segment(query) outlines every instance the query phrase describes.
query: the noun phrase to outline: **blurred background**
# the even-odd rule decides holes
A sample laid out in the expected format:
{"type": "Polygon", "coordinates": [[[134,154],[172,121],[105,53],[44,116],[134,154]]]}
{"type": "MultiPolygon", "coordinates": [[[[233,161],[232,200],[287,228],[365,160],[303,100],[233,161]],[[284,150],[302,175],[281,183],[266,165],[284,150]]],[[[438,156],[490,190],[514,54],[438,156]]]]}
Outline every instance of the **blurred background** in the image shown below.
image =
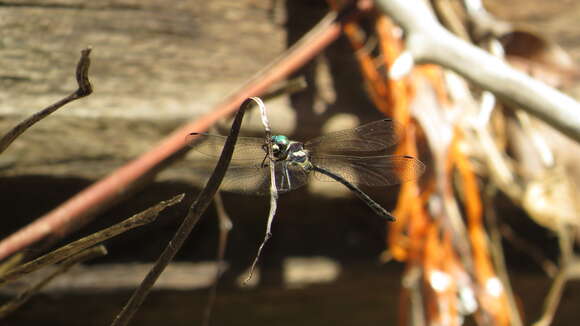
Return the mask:
{"type": "MultiPolygon", "coordinates": [[[[72,92],[76,87],[73,73],[81,49],[92,46],[90,74],[94,94],[66,106],[24,133],[0,157],[0,238],[7,236],[145,151],[184,122],[201,117],[310,30],[330,9],[325,1],[288,0],[194,1],[111,0],[92,2],[77,0],[33,0],[25,1],[0,1],[0,130],[7,130],[23,119],[72,92]]],[[[269,198],[223,193],[224,208],[233,222],[225,256],[226,271],[220,282],[212,316],[213,325],[246,325],[264,323],[275,325],[388,325],[405,322],[401,303],[408,299],[403,290],[409,266],[388,248],[389,225],[339,184],[314,184],[281,196],[271,239],[265,247],[257,274],[247,286],[240,285],[264,235],[269,198]]],[[[189,154],[77,232],[61,240],[61,245],[106,227],[181,192],[188,194],[184,202],[163,212],[158,221],[105,242],[109,255],[89,262],[52,282],[44,291],[4,320],[6,325],[108,325],[171,238],[203,181],[191,170],[197,159],[189,154]]],[[[294,75],[306,79],[308,88],[267,101],[273,131],[303,140],[385,117],[372,100],[351,43],[344,35],[294,75]]],[[[559,238],[553,230],[530,218],[528,213],[500,190],[493,202],[502,232],[506,263],[518,311],[526,325],[540,318],[560,260],[559,238]]],[[[188,325],[201,323],[210,285],[214,279],[219,231],[216,210],[212,204],[173,264],[135,317],[133,325],[188,325]]],[[[576,98],[580,98],[578,66],[580,59],[580,2],[571,0],[546,1],[534,0],[488,0],[483,3],[495,18],[513,24],[528,42],[516,49],[530,54],[538,49],[537,41],[558,45],[567,55],[562,68],[528,70],[530,74],[542,78],[576,98]]],[[[553,325],[575,325],[580,298],[580,283],[571,279],[563,290],[553,325]]],[[[396,208],[400,187],[364,189],[389,211],[396,208]]],[[[422,189],[430,187],[425,179],[433,172],[433,159],[425,142],[418,141],[418,157],[428,166],[425,178],[420,181],[422,189]]],[[[243,132],[248,135],[262,135],[258,111],[251,111],[245,118],[243,132]]],[[[5,302],[26,287],[26,280],[0,287],[5,302]]],[[[492,324],[465,313],[461,324],[492,324]]],[[[568,147],[572,164],[580,152],[576,143],[568,147]]],[[[227,133],[229,120],[215,125],[215,133],[227,133]]],[[[578,175],[572,170],[567,174],[576,186],[578,175]]],[[[369,35],[364,44],[371,46],[378,41],[369,35]]]]}

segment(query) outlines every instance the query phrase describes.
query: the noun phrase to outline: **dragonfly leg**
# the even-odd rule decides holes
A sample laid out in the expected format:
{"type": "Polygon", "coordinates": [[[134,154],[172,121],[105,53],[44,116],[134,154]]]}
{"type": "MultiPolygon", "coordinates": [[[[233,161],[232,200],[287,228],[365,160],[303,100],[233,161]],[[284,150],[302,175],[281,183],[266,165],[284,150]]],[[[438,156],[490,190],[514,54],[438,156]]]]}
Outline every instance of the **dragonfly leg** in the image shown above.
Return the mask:
{"type": "Polygon", "coordinates": [[[265,163],[269,156],[269,148],[266,143],[261,146],[265,153],[265,155],[261,163],[261,168],[265,168],[267,165],[265,163]]]}
{"type": "Polygon", "coordinates": [[[289,171],[288,170],[287,163],[284,163],[281,171],[282,173],[282,175],[280,179],[281,180],[280,185],[280,189],[277,190],[287,189],[285,190],[290,190],[292,185],[291,183],[289,171]]]}
{"type": "Polygon", "coordinates": [[[292,189],[292,186],[289,172],[286,164],[284,169],[285,173],[284,173],[287,180],[288,190],[292,189]]]}

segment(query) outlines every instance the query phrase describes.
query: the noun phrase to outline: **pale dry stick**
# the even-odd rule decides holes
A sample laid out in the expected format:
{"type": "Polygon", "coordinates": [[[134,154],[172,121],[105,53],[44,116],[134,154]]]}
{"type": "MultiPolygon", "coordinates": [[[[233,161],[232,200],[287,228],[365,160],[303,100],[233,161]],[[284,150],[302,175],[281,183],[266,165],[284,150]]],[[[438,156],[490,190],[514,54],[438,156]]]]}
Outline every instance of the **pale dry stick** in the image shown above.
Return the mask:
{"type": "Polygon", "coordinates": [[[483,148],[484,153],[483,158],[486,162],[490,177],[494,183],[499,189],[510,197],[518,206],[522,206],[522,200],[525,189],[523,185],[518,182],[515,176],[507,157],[499,150],[486,126],[474,126],[475,134],[478,140],[479,145],[483,148]]]}
{"type": "Polygon", "coordinates": [[[155,221],[159,213],[166,208],[181,202],[185,194],[181,194],[166,201],[162,201],[155,205],[119,223],[73,242],[50,252],[34,260],[9,270],[4,274],[0,276],[0,285],[18,278],[41,268],[61,261],[99,243],[123,233],[132,229],[155,221]]]}
{"type": "Polygon", "coordinates": [[[203,318],[202,325],[206,326],[210,326],[211,315],[217,293],[217,287],[225,265],[224,257],[229,233],[233,227],[233,224],[225,209],[221,193],[218,191],[214,197],[214,202],[215,204],[219,227],[219,237],[217,253],[217,264],[215,280],[211,286],[206,307],[203,318]]]}
{"type": "Polygon", "coordinates": [[[402,279],[402,285],[409,293],[409,297],[411,308],[411,321],[410,325],[419,326],[427,326],[426,315],[426,311],[423,303],[424,299],[422,294],[421,285],[422,269],[418,266],[413,266],[408,268],[402,279]]]}
{"type": "Polygon", "coordinates": [[[92,87],[88,78],[88,71],[90,64],[90,56],[91,48],[86,48],[81,51],[81,58],[80,58],[76,68],[76,77],[78,85],[78,89],[71,94],[55,103],[34,114],[20,123],[3,136],[0,140],[0,154],[8,148],[12,142],[29,128],[36,123],[70,102],[92,94],[92,87]]]}
{"type": "Polygon", "coordinates": [[[579,280],[580,278],[580,257],[576,255],[575,255],[572,260],[569,264],[567,270],[567,274],[569,279],[572,280],[579,280]]]}
{"type": "Polygon", "coordinates": [[[93,247],[80,252],[62,262],[57,269],[48,275],[40,281],[19,295],[14,299],[0,307],[0,319],[5,317],[19,308],[51,281],[58,276],[67,272],[73,266],[84,261],[96,258],[107,254],[107,249],[102,245],[93,247]]]}
{"type": "Polygon", "coordinates": [[[248,276],[242,284],[247,284],[251,279],[262,251],[266,243],[272,237],[271,226],[277,209],[278,191],[276,185],[275,169],[272,144],[271,137],[271,128],[270,126],[266,108],[264,104],[258,97],[252,98],[258,105],[261,115],[261,120],[265,130],[265,138],[266,142],[270,173],[270,206],[265,236],[259,247],[258,251],[250,268],[248,276]]]}
{"type": "Polygon", "coordinates": [[[574,140],[580,143],[580,104],[572,98],[528,76],[524,73],[516,70],[503,61],[472,45],[456,37],[440,25],[424,2],[420,0],[377,0],[376,5],[380,10],[400,24],[406,33],[406,53],[400,57],[408,61],[422,63],[435,63],[452,70],[484,89],[490,91],[507,103],[523,109],[527,112],[540,119],[574,140]]]}
{"type": "Polygon", "coordinates": [[[520,124],[522,131],[526,134],[528,139],[530,140],[529,145],[533,147],[538,154],[543,167],[546,169],[556,166],[556,160],[555,156],[553,152],[542,135],[538,131],[533,124],[528,113],[518,110],[516,112],[516,117],[520,124]]]}
{"type": "Polygon", "coordinates": [[[341,30],[341,23],[335,12],[331,12],[290,48],[253,76],[215,108],[212,112],[200,118],[182,125],[147,152],[113,172],[105,178],[88,187],[53,210],[4,239],[0,240],[0,260],[50,236],[61,237],[81,227],[117,201],[119,197],[128,195],[139,184],[147,181],[189,146],[184,140],[191,130],[204,131],[218,120],[233,113],[247,97],[259,95],[274,83],[281,80],[303,65],[340,36],[341,30]]]}
{"type": "Polygon", "coordinates": [[[565,269],[560,269],[556,275],[553,281],[547,297],[544,302],[544,308],[543,313],[540,319],[532,324],[532,326],[546,326],[550,325],[553,320],[566,283],[568,278],[567,277],[565,269]]]}
{"type": "Polygon", "coordinates": [[[122,326],[127,325],[140,307],[161,274],[177,253],[182,246],[208,206],[219,187],[229,165],[241,126],[241,123],[246,109],[254,101],[247,99],[241,105],[237,113],[221,154],[216,166],[206,185],[190,207],[187,214],[175,234],[144,279],[140,285],[135,291],[120,313],[116,317],[110,326],[122,326]]]}

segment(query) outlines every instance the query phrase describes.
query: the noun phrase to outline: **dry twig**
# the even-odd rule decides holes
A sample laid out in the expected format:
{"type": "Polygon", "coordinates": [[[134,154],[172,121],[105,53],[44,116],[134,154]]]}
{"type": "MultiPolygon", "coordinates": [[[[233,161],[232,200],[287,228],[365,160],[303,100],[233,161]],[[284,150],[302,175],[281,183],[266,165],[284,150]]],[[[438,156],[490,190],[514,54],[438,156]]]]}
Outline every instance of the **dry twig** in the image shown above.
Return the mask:
{"type": "Polygon", "coordinates": [[[220,279],[223,272],[225,251],[227,246],[229,232],[230,232],[233,226],[232,222],[225,209],[222,197],[219,191],[214,197],[219,227],[219,236],[216,260],[217,260],[216,276],[209,293],[207,305],[203,316],[202,325],[206,326],[210,326],[211,315],[216,296],[217,296],[217,287],[220,279]]]}
{"type": "Polygon", "coordinates": [[[78,89],[71,94],[55,103],[34,114],[20,123],[3,136],[0,140],[0,154],[4,152],[9,147],[12,142],[29,128],[36,123],[70,102],[92,94],[92,87],[88,78],[88,71],[90,64],[90,56],[91,48],[86,48],[81,51],[81,58],[80,58],[76,68],[76,77],[78,85],[78,89]]]}
{"type": "Polygon", "coordinates": [[[41,268],[61,261],[101,242],[137,227],[153,222],[161,211],[168,207],[179,203],[183,198],[185,194],[180,194],[167,201],[163,201],[125,220],[110,227],[78,240],[55,250],[34,260],[9,270],[4,274],[0,275],[0,285],[18,278],[41,268]]]}
{"type": "Polygon", "coordinates": [[[5,317],[19,308],[51,281],[58,276],[67,272],[73,266],[84,261],[96,258],[107,254],[107,249],[102,245],[90,248],[75,254],[67,259],[53,272],[11,301],[0,307],[0,319],[5,317]]]}

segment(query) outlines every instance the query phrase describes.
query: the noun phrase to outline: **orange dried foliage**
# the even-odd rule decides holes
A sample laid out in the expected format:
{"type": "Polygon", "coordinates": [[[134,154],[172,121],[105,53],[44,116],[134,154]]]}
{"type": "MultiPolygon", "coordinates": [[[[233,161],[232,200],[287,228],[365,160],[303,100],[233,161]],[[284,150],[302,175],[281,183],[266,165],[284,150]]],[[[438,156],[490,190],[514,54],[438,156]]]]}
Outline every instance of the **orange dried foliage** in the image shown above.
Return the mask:
{"type": "Polygon", "coordinates": [[[448,323],[443,323],[450,325],[460,325],[460,321],[458,308],[459,304],[457,294],[459,285],[457,281],[460,277],[459,273],[464,273],[464,269],[461,265],[453,247],[452,238],[449,234],[446,234],[443,240],[442,248],[443,254],[442,262],[444,262],[445,270],[453,280],[450,285],[447,294],[449,302],[446,313],[448,317],[448,323]]]}
{"type": "Polygon", "coordinates": [[[438,236],[438,225],[433,221],[432,220],[427,228],[426,236],[422,242],[423,246],[422,264],[423,270],[423,278],[426,290],[425,293],[425,302],[427,310],[427,315],[430,321],[436,321],[440,319],[440,311],[437,306],[439,293],[434,289],[430,281],[436,273],[441,273],[439,268],[440,258],[438,254],[441,252],[440,248],[440,244],[438,236]]]}
{"type": "Polygon", "coordinates": [[[453,263],[454,259],[454,252],[451,245],[450,236],[446,235],[441,240],[440,236],[441,228],[437,221],[431,221],[425,242],[423,264],[425,276],[425,282],[429,289],[430,298],[429,303],[428,316],[430,324],[451,325],[449,326],[459,325],[458,309],[457,288],[454,276],[455,267],[453,263]]]}
{"type": "MultiPolygon", "coordinates": [[[[435,189],[435,181],[432,177],[422,194],[417,180],[402,184],[398,198],[397,205],[393,213],[397,218],[397,222],[389,225],[388,248],[394,259],[407,262],[407,271],[414,266],[423,267],[424,296],[428,321],[448,325],[459,325],[458,279],[463,279],[465,284],[460,286],[470,286],[468,273],[459,258],[451,240],[453,236],[435,220],[430,217],[425,205],[435,189]],[[450,279],[444,286],[433,284],[432,275],[450,279]]],[[[486,288],[490,279],[499,280],[494,271],[490,258],[486,235],[482,220],[482,204],[476,177],[466,155],[459,149],[460,133],[456,130],[456,136],[450,150],[446,167],[447,177],[451,178],[454,166],[459,171],[466,199],[466,208],[468,223],[468,236],[471,244],[477,282],[479,290],[476,294],[483,310],[495,320],[497,325],[509,325],[509,314],[506,294],[502,291],[494,297],[486,288]]],[[[408,110],[415,91],[411,77],[406,77],[400,80],[390,80],[377,69],[375,59],[365,49],[365,41],[362,30],[355,21],[344,24],[343,29],[355,50],[371,98],[380,111],[392,117],[402,125],[404,132],[396,153],[417,156],[416,127],[408,110]]],[[[378,15],[375,19],[375,27],[378,38],[384,66],[391,67],[403,50],[403,42],[397,32],[398,28],[386,16],[378,15]]],[[[439,103],[444,106],[450,106],[450,100],[446,90],[441,68],[434,65],[422,65],[415,68],[413,73],[427,79],[435,90],[439,103]]],[[[406,316],[409,297],[408,290],[404,289],[401,294],[401,321],[407,320],[406,316]]],[[[454,196],[450,188],[443,196],[454,196]]]]}
{"type": "Polygon", "coordinates": [[[363,77],[364,77],[368,92],[371,98],[379,110],[386,113],[389,113],[389,104],[387,100],[389,97],[386,82],[383,76],[377,70],[373,59],[364,47],[365,45],[364,34],[356,22],[348,22],[343,25],[343,30],[355,51],[355,54],[359,63],[363,77]]]}
{"type": "Polygon", "coordinates": [[[496,280],[495,283],[500,281],[494,270],[491,262],[486,235],[483,224],[482,217],[482,209],[481,196],[476,177],[471,164],[463,152],[460,147],[461,139],[462,135],[460,129],[455,129],[455,138],[451,146],[453,161],[460,175],[465,195],[465,200],[468,222],[468,235],[470,240],[475,267],[475,274],[481,290],[478,294],[482,307],[496,320],[497,325],[509,325],[509,306],[505,291],[501,288],[498,293],[491,293],[489,288],[490,280],[496,280]]]}
{"type": "MultiPolygon", "coordinates": [[[[410,123],[410,117],[408,110],[410,101],[413,97],[414,90],[408,77],[398,80],[388,79],[388,103],[392,111],[393,118],[404,126],[410,123]]],[[[403,42],[401,38],[396,36],[397,27],[392,23],[390,19],[382,15],[376,18],[376,31],[379,38],[379,43],[384,63],[386,67],[391,67],[395,61],[403,51],[403,42]]]]}

